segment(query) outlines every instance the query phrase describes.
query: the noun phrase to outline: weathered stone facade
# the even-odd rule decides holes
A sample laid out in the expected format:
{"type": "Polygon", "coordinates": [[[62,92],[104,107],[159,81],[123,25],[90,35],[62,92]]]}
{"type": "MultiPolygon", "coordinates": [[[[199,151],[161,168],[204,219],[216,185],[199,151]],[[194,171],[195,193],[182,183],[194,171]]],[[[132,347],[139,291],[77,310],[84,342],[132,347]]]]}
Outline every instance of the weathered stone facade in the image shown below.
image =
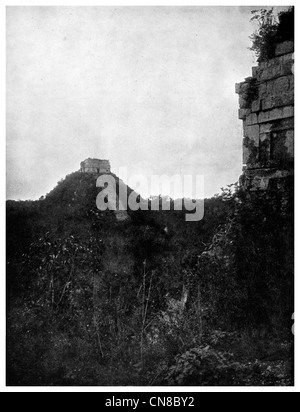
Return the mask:
{"type": "Polygon", "coordinates": [[[244,123],[243,160],[244,166],[244,173],[242,177],[242,185],[249,190],[267,190],[272,180],[280,183],[285,177],[293,175],[294,167],[294,42],[286,42],[276,45],[276,57],[268,61],[259,63],[258,67],[253,68],[253,75],[245,80],[245,82],[236,85],[236,91],[239,96],[239,102],[240,106],[239,117],[244,123]]]}
{"type": "Polygon", "coordinates": [[[101,174],[106,173],[111,173],[111,169],[110,162],[107,160],[93,159],[89,158],[80,163],[80,171],[83,173],[101,174]]]}

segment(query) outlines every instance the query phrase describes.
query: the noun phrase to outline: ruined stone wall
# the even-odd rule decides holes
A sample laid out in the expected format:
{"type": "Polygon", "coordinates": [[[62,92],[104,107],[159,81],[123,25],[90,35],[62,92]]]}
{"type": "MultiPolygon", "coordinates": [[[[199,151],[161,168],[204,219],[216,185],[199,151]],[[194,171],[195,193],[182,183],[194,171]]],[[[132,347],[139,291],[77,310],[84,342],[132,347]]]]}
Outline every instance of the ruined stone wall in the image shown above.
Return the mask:
{"type": "Polygon", "coordinates": [[[285,42],[276,45],[276,57],[268,61],[259,63],[258,67],[253,68],[252,77],[247,78],[244,82],[236,85],[236,91],[239,95],[240,108],[238,117],[243,120],[244,128],[243,156],[244,172],[241,180],[244,187],[250,190],[267,190],[273,182],[279,186],[287,176],[293,175],[294,163],[294,42],[285,42]]]}
{"type": "Polygon", "coordinates": [[[91,173],[95,174],[110,173],[111,169],[110,163],[108,160],[92,159],[90,158],[80,163],[80,171],[84,173],[91,173]]]}

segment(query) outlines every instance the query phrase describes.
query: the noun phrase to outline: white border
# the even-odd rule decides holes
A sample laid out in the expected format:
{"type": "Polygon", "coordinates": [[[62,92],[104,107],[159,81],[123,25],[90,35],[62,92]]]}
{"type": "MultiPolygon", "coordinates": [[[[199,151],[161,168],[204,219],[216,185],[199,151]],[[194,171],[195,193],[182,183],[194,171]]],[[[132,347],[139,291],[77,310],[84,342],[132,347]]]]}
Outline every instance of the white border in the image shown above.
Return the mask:
{"type": "MultiPolygon", "coordinates": [[[[183,392],[268,392],[298,392],[300,388],[300,381],[298,375],[300,369],[299,346],[296,339],[296,360],[295,364],[296,374],[296,386],[293,388],[273,387],[269,388],[262,388],[252,387],[248,388],[238,387],[203,387],[120,387],[57,387],[53,388],[47,387],[20,387],[16,388],[12,387],[6,388],[5,383],[5,353],[6,349],[5,334],[6,319],[5,296],[5,197],[6,155],[6,145],[5,138],[6,134],[5,123],[6,118],[5,111],[6,104],[5,100],[5,78],[6,56],[5,50],[6,28],[6,20],[5,15],[7,6],[101,6],[184,6],[181,1],[175,0],[163,1],[159,2],[140,0],[135,2],[125,1],[119,2],[107,1],[89,1],[88,4],[82,4],[82,2],[65,0],[62,5],[60,1],[33,1],[28,4],[25,2],[14,2],[10,0],[0,7],[0,17],[1,37],[0,44],[2,57],[1,61],[5,64],[2,67],[0,89],[2,100],[2,109],[1,118],[4,130],[1,141],[1,155],[0,172],[2,177],[0,187],[2,200],[1,205],[1,219],[0,221],[2,238],[0,255],[2,271],[0,282],[1,299],[0,328],[0,392],[108,392],[112,393],[121,392],[132,392],[136,393],[145,392],[170,392],[174,393],[183,392]]],[[[248,1],[244,4],[240,1],[233,1],[221,3],[213,0],[209,2],[190,0],[187,6],[252,6],[257,7],[258,2],[262,6],[284,6],[295,5],[295,2],[272,0],[274,1],[263,1],[262,4],[258,1],[248,1]]],[[[297,276],[299,265],[299,256],[296,255],[296,268],[295,272],[296,292],[297,297],[299,293],[299,283],[297,276]]],[[[298,234],[299,220],[296,214],[296,246],[298,243],[298,234]]],[[[299,195],[296,184],[296,205],[295,210],[298,211],[299,199],[299,195]]],[[[296,21],[300,21],[300,13],[296,4],[296,21]]],[[[296,306],[295,313],[300,313],[299,309],[300,301],[296,300],[296,306]]],[[[295,116],[296,126],[296,130],[298,130],[298,115],[295,116]]],[[[296,76],[296,97],[298,89],[297,74],[296,76]]],[[[298,54],[298,41],[296,41],[296,57],[298,54]]],[[[298,174],[297,163],[295,168],[296,176],[296,181],[298,174]]],[[[295,142],[297,155],[298,147],[297,138],[295,142]]],[[[300,38],[297,35],[298,29],[296,24],[296,39],[300,38]]],[[[243,79],[235,79],[238,82],[243,79]]],[[[298,327],[295,324],[295,332],[298,327]]],[[[298,67],[296,62],[296,73],[298,67]]]]}

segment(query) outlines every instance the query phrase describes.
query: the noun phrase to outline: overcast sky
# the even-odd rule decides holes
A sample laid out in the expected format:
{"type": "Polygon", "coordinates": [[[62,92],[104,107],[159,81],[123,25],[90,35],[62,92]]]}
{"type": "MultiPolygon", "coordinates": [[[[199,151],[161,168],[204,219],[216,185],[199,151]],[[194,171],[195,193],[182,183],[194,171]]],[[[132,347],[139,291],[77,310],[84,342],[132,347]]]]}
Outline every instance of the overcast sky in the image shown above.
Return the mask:
{"type": "Polygon", "coordinates": [[[256,60],[252,52],[246,49],[251,45],[249,37],[256,27],[250,21],[252,7],[97,7],[9,7],[7,13],[7,198],[12,199],[36,199],[50,191],[60,179],[79,168],[80,162],[88,157],[110,159],[113,171],[117,173],[120,167],[127,167],[129,174],[161,175],[188,174],[202,174],[205,179],[205,196],[213,196],[222,187],[237,181],[242,170],[242,123],[238,118],[238,97],[235,93],[235,84],[249,76],[256,60]]]}

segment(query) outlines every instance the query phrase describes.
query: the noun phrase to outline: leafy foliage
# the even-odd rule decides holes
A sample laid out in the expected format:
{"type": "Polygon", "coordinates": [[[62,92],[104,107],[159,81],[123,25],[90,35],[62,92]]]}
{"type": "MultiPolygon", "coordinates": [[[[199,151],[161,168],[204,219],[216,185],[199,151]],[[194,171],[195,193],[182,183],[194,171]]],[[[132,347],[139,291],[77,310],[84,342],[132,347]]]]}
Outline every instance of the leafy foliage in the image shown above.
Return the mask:
{"type": "Polygon", "coordinates": [[[292,380],[285,380],[285,376],[282,373],[284,369],[284,362],[279,362],[275,367],[263,362],[257,360],[250,362],[243,362],[234,359],[234,354],[231,352],[226,352],[215,349],[210,346],[205,347],[201,346],[191,349],[182,355],[176,357],[176,363],[169,369],[165,378],[165,384],[173,386],[252,386],[268,385],[272,386],[291,385],[292,380]]]}
{"type": "Polygon", "coordinates": [[[249,38],[252,40],[253,44],[250,50],[254,51],[259,61],[265,61],[275,57],[275,50],[276,44],[288,40],[293,40],[294,32],[294,6],[287,11],[281,13],[277,16],[274,12],[274,9],[264,9],[252,11],[253,16],[251,21],[256,21],[258,24],[258,30],[249,38]]]}
{"type": "MultiPolygon", "coordinates": [[[[221,376],[227,373],[227,369],[230,364],[229,360],[233,355],[219,353],[208,346],[204,348],[200,347],[192,348],[181,356],[177,356],[175,365],[170,368],[168,375],[166,378],[167,383],[172,386],[202,386],[221,385],[221,376]]],[[[224,381],[228,383],[228,379],[224,381]]]]}
{"type": "MultiPolygon", "coordinates": [[[[225,188],[221,195],[205,201],[205,220],[194,224],[185,223],[184,211],[152,212],[131,214],[131,222],[117,223],[113,213],[98,211],[95,205],[97,190],[93,176],[75,173],[60,182],[52,192],[39,202],[7,202],[8,239],[8,275],[8,385],[94,385],[221,384],[291,382],[288,366],[285,379],[275,379],[273,372],[257,364],[257,355],[276,351],[276,347],[267,348],[275,335],[278,343],[291,340],[290,319],[293,308],[292,296],[293,292],[293,213],[291,199],[286,199],[286,207],[277,188],[271,193],[248,197],[236,184],[225,188]],[[235,335],[238,330],[243,336],[235,335]]],[[[290,361],[290,356],[283,355],[284,362],[290,361]]],[[[292,194],[292,188],[286,188],[286,192],[292,194]]]]}

